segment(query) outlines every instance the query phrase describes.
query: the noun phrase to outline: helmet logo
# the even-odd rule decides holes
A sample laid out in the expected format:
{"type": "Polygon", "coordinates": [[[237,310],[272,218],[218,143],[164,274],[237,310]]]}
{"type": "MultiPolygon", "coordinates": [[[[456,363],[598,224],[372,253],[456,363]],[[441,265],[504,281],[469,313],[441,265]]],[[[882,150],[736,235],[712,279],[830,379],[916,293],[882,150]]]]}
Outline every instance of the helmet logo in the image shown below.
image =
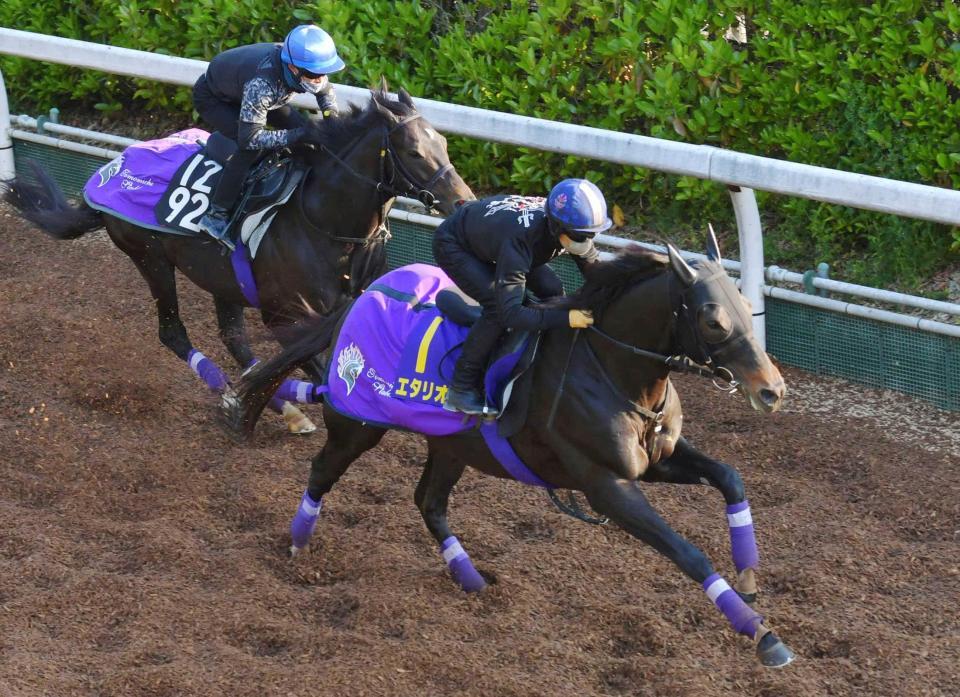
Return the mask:
{"type": "Polygon", "coordinates": [[[559,210],[563,209],[566,205],[568,198],[566,193],[562,193],[557,196],[554,199],[553,205],[554,209],[559,210]]]}

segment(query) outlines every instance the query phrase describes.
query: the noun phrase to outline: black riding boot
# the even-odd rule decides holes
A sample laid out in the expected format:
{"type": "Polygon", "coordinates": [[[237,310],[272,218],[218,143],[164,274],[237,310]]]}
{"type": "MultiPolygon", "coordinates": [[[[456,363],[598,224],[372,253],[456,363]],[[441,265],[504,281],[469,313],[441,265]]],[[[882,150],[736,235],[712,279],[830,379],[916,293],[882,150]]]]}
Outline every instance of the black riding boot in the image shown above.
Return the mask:
{"type": "Polygon", "coordinates": [[[212,202],[207,211],[198,222],[198,228],[223,244],[232,252],[235,248],[233,241],[228,237],[227,232],[230,214],[229,210],[213,203],[212,202]]]}
{"type": "Polygon", "coordinates": [[[482,414],[486,405],[482,383],[489,356],[498,342],[503,329],[496,321],[484,315],[474,325],[465,340],[461,354],[457,361],[453,378],[443,405],[445,410],[474,415],[482,414]]]}
{"type": "Polygon", "coordinates": [[[233,251],[236,246],[229,235],[230,212],[233,207],[251,165],[260,156],[260,151],[238,150],[232,154],[225,164],[219,180],[213,193],[209,209],[198,222],[200,230],[207,233],[233,251]]]}

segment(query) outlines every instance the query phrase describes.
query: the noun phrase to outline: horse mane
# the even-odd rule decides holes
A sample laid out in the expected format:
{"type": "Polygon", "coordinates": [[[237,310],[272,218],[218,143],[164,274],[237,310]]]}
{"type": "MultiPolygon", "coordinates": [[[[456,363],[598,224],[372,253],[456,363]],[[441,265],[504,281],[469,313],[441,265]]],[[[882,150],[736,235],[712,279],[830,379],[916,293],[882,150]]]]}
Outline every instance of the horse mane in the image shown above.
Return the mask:
{"type": "Polygon", "coordinates": [[[669,260],[666,255],[649,250],[639,245],[634,244],[625,248],[610,260],[592,264],[584,268],[585,283],[578,291],[563,301],[565,306],[600,312],[629,289],[640,283],[665,273],[669,267],[669,260]]]}
{"type": "Polygon", "coordinates": [[[321,120],[311,120],[307,126],[307,133],[302,142],[336,152],[345,145],[371,129],[380,125],[390,126],[394,123],[378,108],[378,104],[401,118],[415,112],[414,108],[395,100],[391,100],[387,91],[381,88],[371,90],[371,100],[364,106],[350,105],[349,110],[341,111],[336,118],[325,118],[321,120]]]}

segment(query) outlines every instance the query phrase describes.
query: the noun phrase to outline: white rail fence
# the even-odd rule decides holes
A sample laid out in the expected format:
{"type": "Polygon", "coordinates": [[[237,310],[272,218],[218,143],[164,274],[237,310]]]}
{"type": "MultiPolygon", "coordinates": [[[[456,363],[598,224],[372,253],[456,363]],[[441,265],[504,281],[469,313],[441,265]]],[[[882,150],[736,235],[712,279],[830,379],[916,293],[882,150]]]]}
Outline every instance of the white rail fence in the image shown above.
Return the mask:
{"type": "MultiPolygon", "coordinates": [[[[710,146],[694,145],[449,104],[417,97],[417,107],[434,125],[450,133],[711,180],[728,186],[737,219],[741,259],[726,264],[739,272],[741,290],[754,306],[754,327],[762,343],[765,339],[764,295],[960,338],[960,326],[848,303],[768,285],[763,281],[801,283],[803,276],[774,267],[764,270],[761,226],[754,189],[953,225],[960,224],[960,192],[727,151],[710,146]]],[[[0,27],[0,53],[179,85],[191,85],[206,68],[206,62],[32,33],[0,27]]],[[[0,73],[0,179],[14,175],[11,136],[90,154],[111,157],[116,151],[54,138],[16,127],[36,128],[35,119],[10,116],[2,77],[0,73]]],[[[960,315],[960,305],[818,278],[813,285],[824,290],[956,316],[960,315]]],[[[47,122],[43,130],[123,147],[132,140],[47,122]]],[[[337,84],[338,96],[347,103],[366,104],[369,93],[366,89],[337,84]]],[[[392,215],[425,225],[437,225],[436,218],[395,210],[392,215]]],[[[614,248],[630,241],[606,235],[597,240],[614,248]]],[[[313,100],[301,95],[293,103],[300,108],[315,108],[313,100]]]]}

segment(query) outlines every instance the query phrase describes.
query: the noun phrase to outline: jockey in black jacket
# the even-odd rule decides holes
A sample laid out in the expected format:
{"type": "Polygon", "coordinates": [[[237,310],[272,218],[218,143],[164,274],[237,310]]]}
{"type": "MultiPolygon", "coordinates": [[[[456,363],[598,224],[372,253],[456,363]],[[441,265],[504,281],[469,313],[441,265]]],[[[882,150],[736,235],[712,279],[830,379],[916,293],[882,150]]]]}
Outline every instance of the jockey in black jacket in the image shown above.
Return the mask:
{"type": "Polygon", "coordinates": [[[346,66],[338,55],[334,42],[324,30],[314,25],[301,25],[290,31],[282,44],[264,43],[233,48],[215,56],[193,87],[193,102],[201,118],[215,130],[238,143],[239,149],[227,162],[213,196],[209,210],[199,221],[200,228],[232,249],[234,244],[225,236],[230,212],[250,167],[263,151],[278,149],[292,144],[302,137],[308,120],[287,104],[295,94],[307,92],[315,95],[323,117],[336,116],[336,97],[327,75],[341,70],[346,66]],[[266,130],[267,124],[277,130],[266,130]]]}
{"type": "Polygon", "coordinates": [[[438,263],[459,288],[481,304],[483,313],[465,340],[444,405],[444,409],[471,414],[484,414],[486,402],[481,386],[488,359],[505,328],[542,330],[564,326],[584,329],[594,323],[589,311],[547,308],[523,304],[527,287],[540,299],[563,294],[562,282],[546,263],[564,252],[571,254],[580,268],[600,258],[591,238],[611,227],[604,196],[595,185],[585,179],[565,179],[552,188],[548,198],[502,195],[465,203],[436,229],[432,249],[438,263]]]}

